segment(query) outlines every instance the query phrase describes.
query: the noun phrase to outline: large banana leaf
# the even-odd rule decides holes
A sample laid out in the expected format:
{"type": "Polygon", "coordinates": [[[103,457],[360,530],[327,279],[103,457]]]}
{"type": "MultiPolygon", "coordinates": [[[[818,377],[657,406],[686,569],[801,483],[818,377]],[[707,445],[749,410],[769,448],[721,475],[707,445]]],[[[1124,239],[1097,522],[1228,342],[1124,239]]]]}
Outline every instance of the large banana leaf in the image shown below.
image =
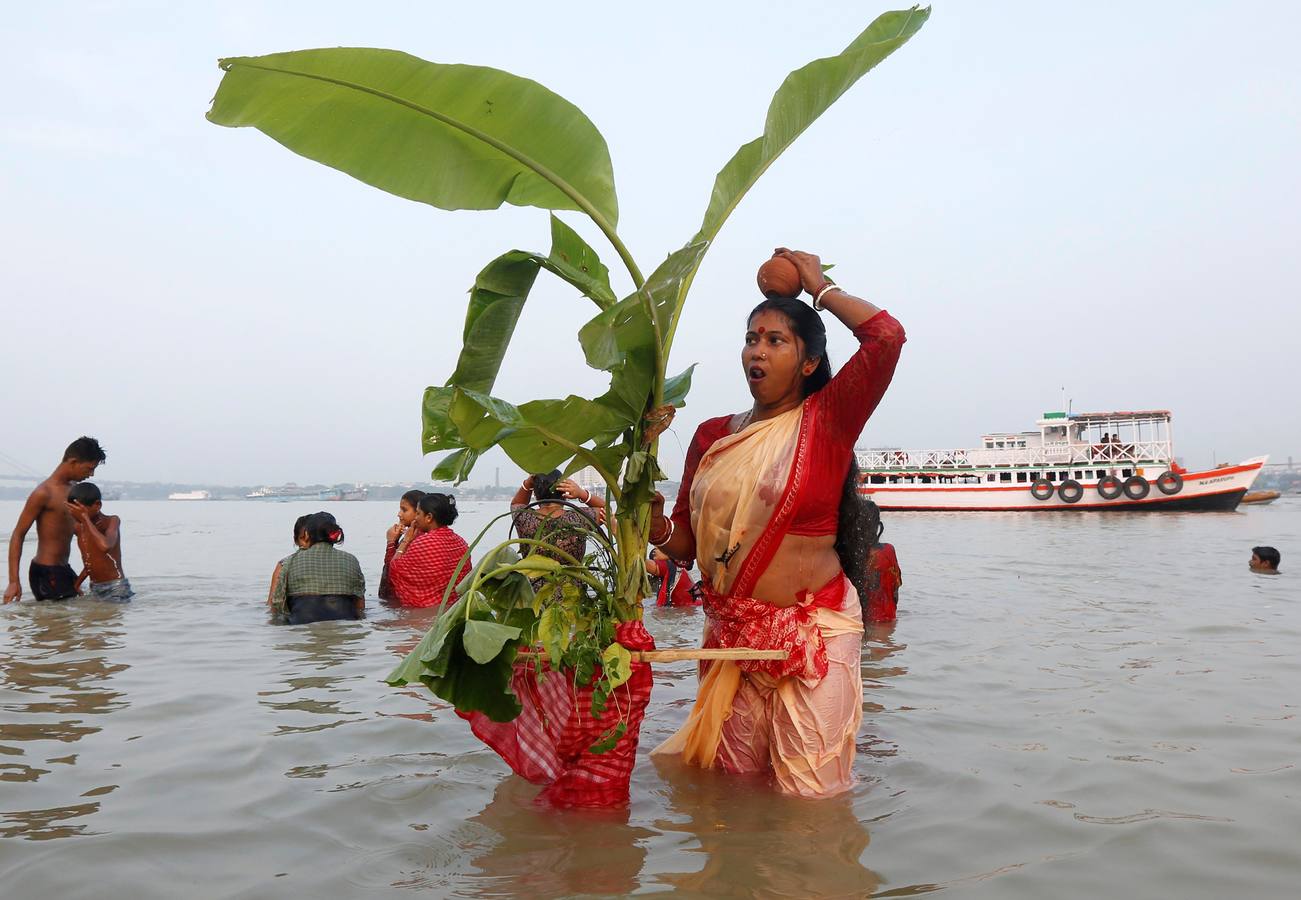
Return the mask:
{"type": "Polygon", "coordinates": [[[361,48],[330,48],[219,60],[225,73],[207,117],[215,123],[231,127],[254,126],[294,152],[340,170],[389,193],[446,209],[495,209],[504,204],[584,211],[613,228],[619,216],[611,162],[604,137],[577,107],[534,81],[488,67],[432,63],[397,51],[361,48]]]}
{"type": "Polygon", "coordinates": [[[586,361],[591,367],[612,372],[611,389],[601,402],[613,405],[633,421],[640,418],[647,408],[655,371],[655,334],[646,300],[649,299],[653,314],[660,323],[667,323],[680,304],[684,279],[697,268],[708,246],[707,242],[692,242],[669,255],[646,280],[640,289],[602,312],[584,325],[579,334],[586,361]]]}
{"type": "Polygon", "coordinates": [[[494,260],[480,272],[471,290],[457,367],[447,383],[486,393],[491,391],[520,315],[540,268],[545,268],[576,288],[604,310],[615,302],[606,269],[590,246],[574,231],[553,215],[551,219],[552,245],[549,256],[514,249],[494,260]]]}
{"type": "Polygon", "coordinates": [[[610,443],[632,420],[610,405],[571,395],[563,400],[539,400],[516,406],[485,394],[450,385],[428,388],[425,396],[423,442],[424,453],[446,450],[458,450],[439,464],[435,477],[445,478],[454,475],[463,480],[480,453],[497,444],[525,471],[540,472],[559,467],[577,454],[597,463],[605,458],[592,456],[592,448],[610,443]]]}
{"type": "MultiPolygon", "coordinates": [[[[884,13],[876,19],[838,55],[815,60],[789,74],[775,94],[769,106],[762,135],[742,146],[718,173],[703,222],[694,240],[710,242],[745,195],[773,162],[824,112],[864,75],[910,39],[929,18],[930,8],[914,8],[884,13]]],[[[681,300],[679,296],[669,317],[663,324],[665,342],[671,342],[681,310],[681,300]]],[[[683,295],[694,277],[694,269],[683,281],[683,295]]]]}
{"type": "Polygon", "coordinates": [[[712,240],[737,204],[777,157],[861,77],[905,43],[919,30],[929,17],[929,8],[915,8],[884,13],[875,20],[839,55],[815,60],[790,73],[774,95],[768,109],[763,134],[740,148],[717,175],[709,205],[696,240],[712,240]]]}

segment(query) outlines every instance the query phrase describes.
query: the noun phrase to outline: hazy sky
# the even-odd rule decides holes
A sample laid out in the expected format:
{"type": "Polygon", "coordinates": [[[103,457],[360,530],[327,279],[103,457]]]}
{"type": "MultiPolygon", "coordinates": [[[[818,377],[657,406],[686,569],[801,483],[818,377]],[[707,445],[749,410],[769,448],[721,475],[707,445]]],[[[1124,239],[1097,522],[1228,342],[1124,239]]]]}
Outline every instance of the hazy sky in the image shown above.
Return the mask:
{"type": "MultiPolygon", "coordinates": [[[[614,160],[623,236],[647,271],[696,231],[716,172],[739,145],[759,134],[770,96],[790,69],[839,50],[887,4],[558,3],[28,3],[7,10],[0,37],[1,451],[44,471],[77,434],[96,434],[110,453],[104,479],[243,483],[423,479],[433,464],[419,453],[421,390],[448,377],[458,346],[467,290],[481,266],[508,248],[547,249],[547,213],[532,209],[450,213],[395,198],[290,153],[253,129],[220,129],[203,118],[220,76],[217,57],[336,45],[394,47],[431,60],[497,66],[535,79],[579,105],[605,134],[614,160]]],[[[967,447],[984,431],[1026,429],[1067,390],[1075,410],[1172,408],[1178,452],[1192,465],[1265,453],[1301,456],[1301,417],[1296,410],[1301,214],[1301,14],[1295,4],[962,2],[939,2],[923,31],[835,105],[768,173],[724,228],[695,284],[672,357],[674,371],[698,361],[695,387],[662,451],[671,475],[698,421],[749,405],[739,357],[745,313],[758,299],[753,270],[779,244],[821,253],[844,286],[893,311],[910,335],[893,385],[863,436],[864,446],[967,447]]],[[[602,390],[602,376],[584,367],[574,334],[593,308],[543,273],[495,392],[512,401],[602,390]]],[[[489,457],[471,480],[515,479],[513,464],[489,457]]],[[[578,214],[568,214],[614,270],[618,259],[578,214]]],[[[843,361],[852,343],[833,320],[832,362],[843,361]]]]}

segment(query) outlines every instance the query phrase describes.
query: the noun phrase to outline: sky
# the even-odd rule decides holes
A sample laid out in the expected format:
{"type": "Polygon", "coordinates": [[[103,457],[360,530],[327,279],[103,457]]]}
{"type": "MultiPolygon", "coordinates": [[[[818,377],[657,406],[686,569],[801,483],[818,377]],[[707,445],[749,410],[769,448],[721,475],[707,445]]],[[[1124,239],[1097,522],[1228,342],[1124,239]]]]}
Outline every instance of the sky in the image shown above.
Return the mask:
{"type": "MultiPolygon", "coordinates": [[[[614,161],[622,237],[647,271],[697,230],[716,172],[739,145],[760,134],[769,98],[790,69],[841,50],[886,3],[252,3],[47,2],[8,9],[0,46],[0,452],[44,472],[78,434],[97,435],[109,452],[103,479],[240,484],[423,480],[436,460],[420,455],[420,395],[452,372],[469,288],[480,268],[505,250],[548,248],[546,211],[449,212],[393,197],[289,152],[256,130],[218,128],[203,117],[220,78],[217,57],[340,45],[396,48],[433,61],[495,66],[535,79],[581,107],[606,137],[614,161]]],[[[663,467],[674,477],[697,423],[750,405],[739,359],[746,312],[759,300],[753,272],[778,244],[821,254],[845,288],[893,312],[910,335],[892,386],[863,434],[862,446],[970,447],[987,431],[1028,429],[1066,394],[1073,410],[1171,408],[1177,453],[1189,464],[1301,453],[1301,415],[1297,414],[1301,208],[1301,9],[1294,4],[957,2],[936,2],[928,25],[828,111],[761,179],[717,238],[689,296],[669,370],[698,363],[693,391],[662,446],[663,467]]],[[[575,335],[593,307],[545,272],[534,290],[494,393],[510,401],[602,392],[603,375],[584,366],[575,335]]],[[[509,483],[521,474],[502,454],[486,456],[470,481],[509,483]]],[[[613,269],[618,258],[579,214],[564,214],[613,269]]],[[[832,363],[848,356],[853,339],[831,321],[832,363]]]]}

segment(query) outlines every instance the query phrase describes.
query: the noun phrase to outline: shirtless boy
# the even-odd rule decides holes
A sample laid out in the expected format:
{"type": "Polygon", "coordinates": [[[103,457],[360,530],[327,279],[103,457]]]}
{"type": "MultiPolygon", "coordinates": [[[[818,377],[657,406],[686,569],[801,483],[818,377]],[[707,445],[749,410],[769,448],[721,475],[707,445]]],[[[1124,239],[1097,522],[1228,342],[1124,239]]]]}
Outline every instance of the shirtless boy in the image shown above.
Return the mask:
{"type": "Polygon", "coordinates": [[[60,464],[49,477],[32,492],[19,516],[10,540],[8,559],[8,584],[3,596],[4,603],[20,600],[22,593],[19,572],[24,539],[33,523],[37,525],[38,547],[29,569],[29,581],[35,600],[64,600],[76,595],[75,583],[76,574],[68,564],[73,533],[73,521],[68,512],[67,497],[71,484],[88,479],[107,456],[94,438],[83,436],[69,445],[60,464]]]}
{"type": "Polygon", "coordinates": [[[69,491],[68,511],[73,520],[73,525],[83,562],[83,569],[74,586],[77,590],[89,576],[91,592],[97,599],[110,602],[128,602],[134,594],[123,572],[119,517],[104,515],[102,511],[102,497],[99,488],[90,482],[82,482],[71,487],[69,491]]]}

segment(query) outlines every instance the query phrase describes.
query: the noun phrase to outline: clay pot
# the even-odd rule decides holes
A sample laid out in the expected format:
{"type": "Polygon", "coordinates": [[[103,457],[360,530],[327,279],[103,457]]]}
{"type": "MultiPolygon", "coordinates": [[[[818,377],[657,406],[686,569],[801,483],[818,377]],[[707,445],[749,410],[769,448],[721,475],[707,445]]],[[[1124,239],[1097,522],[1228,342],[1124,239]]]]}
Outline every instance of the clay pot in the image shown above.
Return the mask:
{"type": "Polygon", "coordinates": [[[797,298],[802,291],[802,282],[796,266],[787,259],[780,257],[773,257],[764,262],[759,268],[757,275],[757,283],[762,294],[768,298],[797,298]]]}

